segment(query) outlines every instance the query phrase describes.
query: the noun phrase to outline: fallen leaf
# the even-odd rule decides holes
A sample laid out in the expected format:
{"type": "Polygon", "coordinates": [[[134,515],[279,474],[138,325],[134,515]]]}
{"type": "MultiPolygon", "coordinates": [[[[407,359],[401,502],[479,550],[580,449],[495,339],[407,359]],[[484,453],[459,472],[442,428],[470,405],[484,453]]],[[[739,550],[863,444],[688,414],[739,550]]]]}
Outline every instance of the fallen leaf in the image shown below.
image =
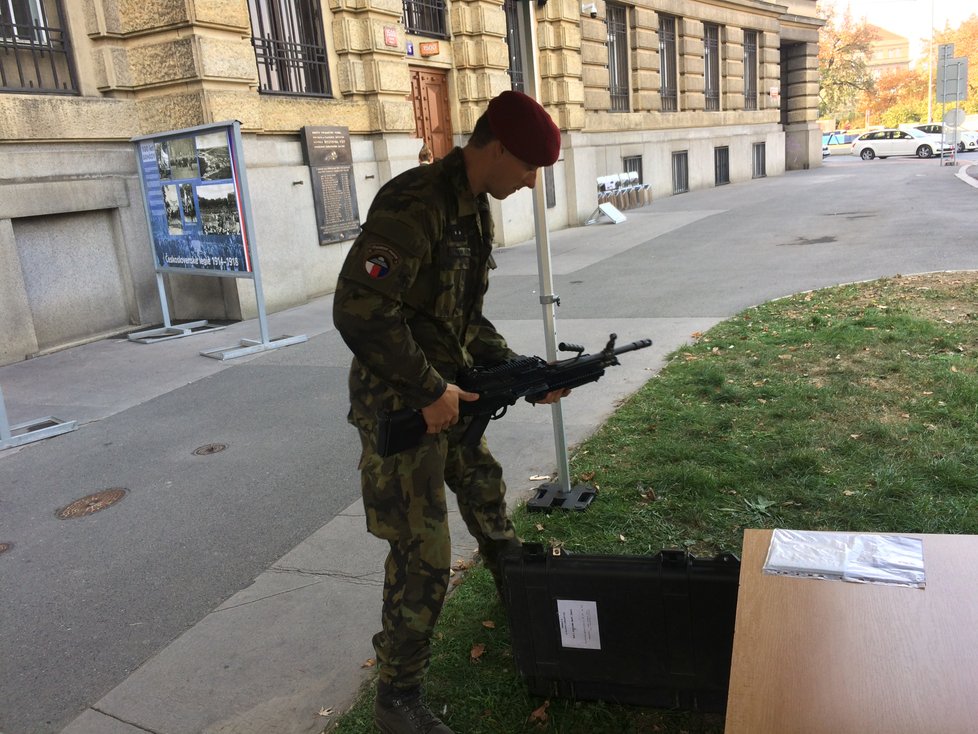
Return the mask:
{"type": "Polygon", "coordinates": [[[318,713],[318,715],[324,717],[328,717],[332,715],[335,709],[332,708],[322,707],[318,713]]]}
{"type": "Polygon", "coordinates": [[[371,668],[376,665],[376,660],[373,658],[368,658],[362,663],[361,667],[362,669],[371,668]]]}
{"type": "Polygon", "coordinates": [[[463,571],[468,569],[471,567],[471,563],[466,561],[462,559],[457,559],[454,565],[453,569],[457,571],[463,571]]]}
{"type": "Polygon", "coordinates": [[[470,653],[470,661],[475,663],[480,662],[481,658],[485,652],[485,644],[481,643],[477,643],[472,646],[470,653]]]}
{"type": "Polygon", "coordinates": [[[589,471],[581,474],[581,481],[590,481],[594,479],[595,475],[595,471],[589,471]]]}
{"type": "Polygon", "coordinates": [[[849,436],[851,439],[858,440],[861,436],[862,435],[858,433],[854,433],[849,436]]]}
{"type": "Polygon", "coordinates": [[[485,620],[481,623],[483,627],[489,629],[495,629],[496,625],[496,623],[492,620],[485,620]]]}
{"type": "Polygon", "coordinates": [[[530,477],[530,481],[545,481],[550,479],[550,475],[535,475],[530,477]]]}
{"type": "Polygon", "coordinates": [[[626,539],[624,535],[623,534],[619,534],[619,541],[623,543],[626,542],[626,539]]]}
{"type": "Polygon", "coordinates": [[[538,532],[543,532],[545,529],[544,525],[540,523],[536,523],[535,527],[538,532]]]}
{"type": "Polygon", "coordinates": [[[531,713],[528,719],[528,723],[536,723],[540,725],[547,724],[548,719],[547,709],[551,703],[547,699],[543,704],[532,712],[531,713]]]}
{"type": "Polygon", "coordinates": [[[842,493],[846,496],[852,496],[856,493],[852,490],[846,490],[842,493]]]}

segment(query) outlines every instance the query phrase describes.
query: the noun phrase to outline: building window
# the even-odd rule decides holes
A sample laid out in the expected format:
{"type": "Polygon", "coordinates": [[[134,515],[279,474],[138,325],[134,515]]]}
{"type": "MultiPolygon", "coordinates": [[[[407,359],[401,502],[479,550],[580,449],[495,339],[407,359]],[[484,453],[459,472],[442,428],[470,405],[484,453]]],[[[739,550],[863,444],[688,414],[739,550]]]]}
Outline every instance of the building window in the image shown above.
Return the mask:
{"type": "Polygon", "coordinates": [[[758,31],[746,30],[744,34],[744,82],[745,110],[758,110],[757,94],[758,86],[758,31]]]}
{"type": "Polygon", "coordinates": [[[662,111],[678,111],[677,60],[676,27],[676,17],[660,15],[659,24],[660,87],[662,111]]]}
{"type": "Polygon", "coordinates": [[[715,185],[718,186],[730,183],[729,174],[729,148],[725,146],[720,147],[715,147],[715,185]]]}
{"type": "Polygon", "coordinates": [[[444,0],[403,0],[404,24],[407,31],[414,34],[439,38],[448,38],[446,19],[446,8],[444,0]]]}
{"type": "Polygon", "coordinates": [[[626,6],[606,3],[606,17],[608,45],[611,104],[611,112],[626,112],[630,110],[629,97],[629,90],[627,16],[627,10],[626,6]]]}
{"type": "Polygon", "coordinates": [[[53,93],[78,94],[67,31],[62,10],[61,0],[0,0],[0,92],[53,93]]]}
{"type": "Polygon", "coordinates": [[[672,154],[672,167],[673,193],[676,194],[688,192],[688,151],[679,151],[672,154]]]}
{"type": "Polygon", "coordinates": [[[324,43],[319,0],[248,0],[253,34],[252,41],[256,54],[261,92],[313,96],[331,96],[326,47],[324,43]]]}
{"type": "Polygon", "coordinates": [[[642,161],[642,156],[622,157],[622,168],[625,173],[637,173],[637,179],[636,183],[640,184],[644,183],[642,161]]]}
{"type": "Polygon", "coordinates": [[[522,59],[522,35],[519,30],[519,0],[504,0],[503,6],[506,20],[507,32],[507,42],[509,53],[509,66],[508,71],[511,81],[511,89],[525,93],[524,80],[524,73],[522,59]]]}
{"type": "Polygon", "coordinates": [[[704,24],[705,98],[705,110],[710,111],[720,111],[720,29],[718,25],[710,24],[704,24]]]}
{"type": "Polygon", "coordinates": [[[753,146],[753,152],[752,156],[753,162],[753,178],[760,178],[766,176],[766,143],[755,143],[753,146]]]}

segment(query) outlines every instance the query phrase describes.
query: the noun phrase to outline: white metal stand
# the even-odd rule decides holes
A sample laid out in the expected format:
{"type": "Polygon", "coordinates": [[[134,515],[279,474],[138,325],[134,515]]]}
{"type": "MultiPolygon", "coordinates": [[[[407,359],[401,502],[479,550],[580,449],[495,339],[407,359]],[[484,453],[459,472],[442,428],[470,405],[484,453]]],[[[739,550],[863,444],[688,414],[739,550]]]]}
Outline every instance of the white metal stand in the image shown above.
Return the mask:
{"type": "Polygon", "coordinates": [[[612,204],[606,202],[599,205],[586,221],[584,225],[589,225],[597,222],[604,218],[606,218],[616,225],[626,221],[626,216],[612,204]]]}
{"type": "Polygon", "coordinates": [[[77,421],[63,421],[57,418],[49,416],[10,426],[8,420],[2,390],[0,390],[0,450],[22,445],[72,431],[77,427],[77,421]]]}

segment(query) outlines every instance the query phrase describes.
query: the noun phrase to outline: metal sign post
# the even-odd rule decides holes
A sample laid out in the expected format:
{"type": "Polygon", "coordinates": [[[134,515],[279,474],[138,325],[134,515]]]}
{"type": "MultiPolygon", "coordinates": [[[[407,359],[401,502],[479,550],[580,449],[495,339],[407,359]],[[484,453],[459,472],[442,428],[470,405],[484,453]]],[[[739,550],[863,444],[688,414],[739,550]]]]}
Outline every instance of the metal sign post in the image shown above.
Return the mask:
{"type": "MultiPolygon", "coordinates": [[[[535,496],[526,503],[529,510],[563,509],[586,509],[596,495],[594,488],[584,485],[571,486],[569,464],[561,406],[559,401],[551,405],[557,466],[557,483],[547,483],[538,488],[535,496]]],[[[561,300],[553,291],[550,243],[546,219],[546,204],[544,187],[540,186],[533,189],[533,206],[537,251],[540,301],[543,311],[547,361],[556,361],[555,309],[561,300]]],[[[535,2],[524,0],[519,3],[518,24],[523,35],[522,54],[526,94],[538,100],[539,74],[536,59],[537,42],[534,19],[535,2]]]]}

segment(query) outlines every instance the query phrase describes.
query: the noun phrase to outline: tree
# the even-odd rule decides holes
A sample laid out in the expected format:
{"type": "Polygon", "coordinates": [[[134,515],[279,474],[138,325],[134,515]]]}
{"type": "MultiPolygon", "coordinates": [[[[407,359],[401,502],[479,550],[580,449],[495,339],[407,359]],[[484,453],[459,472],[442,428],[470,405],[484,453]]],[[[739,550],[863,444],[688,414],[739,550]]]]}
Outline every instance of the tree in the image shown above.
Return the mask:
{"type": "Polygon", "coordinates": [[[874,89],[874,80],[867,67],[867,59],[870,54],[870,43],[878,37],[865,20],[855,22],[847,9],[841,18],[837,18],[833,6],[827,8],[819,7],[817,12],[825,14],[826,22],[819,34],[820,116],[833,115],[837,117],[850,120],[854,118],[861,93],[870,92],[874,89]]]}
{"type": "Polygon", "coordinates": [[[886,120],[893,117],[887,111],[899,109],[901,115],[911,114],[903,119],[898,119],[897,123],[910,122],[926,122],[928,80],[925,67],[918,65],[917,69],[901,70],[884,74],[876,80],[873,94],[862,94],[861,109],[872,123],[881,123],[889,127],[896,126],[889,124],[886,120]],[[910,112],[919,108],[923,110],[920,117],[910,112]]]}

